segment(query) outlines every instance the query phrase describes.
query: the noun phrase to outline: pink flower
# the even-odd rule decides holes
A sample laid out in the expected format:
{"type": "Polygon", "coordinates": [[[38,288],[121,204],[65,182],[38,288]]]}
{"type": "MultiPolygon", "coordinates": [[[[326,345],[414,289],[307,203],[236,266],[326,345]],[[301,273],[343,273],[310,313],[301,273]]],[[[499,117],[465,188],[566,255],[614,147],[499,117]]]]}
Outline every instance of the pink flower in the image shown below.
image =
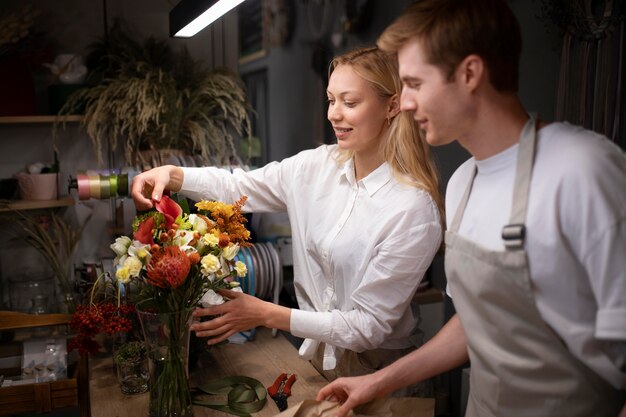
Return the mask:
{"type": "Polygon", "coordinates": [[[145,220],[141,223],[139,225],[136,231],[132,237],[143,244],[149,244],[151,245],[155,243],[152,236],[155,225],[155,221],[152,215],[145,220]]]}
{"type": "Polygon", "coordinates": [[[166,220],[166,229],[170,229],[176,218],[183,214],[182,208],[173,200],[164,194],[159,202],[155,202],[155,206],[156,210],[164,215],[166,220]]]}

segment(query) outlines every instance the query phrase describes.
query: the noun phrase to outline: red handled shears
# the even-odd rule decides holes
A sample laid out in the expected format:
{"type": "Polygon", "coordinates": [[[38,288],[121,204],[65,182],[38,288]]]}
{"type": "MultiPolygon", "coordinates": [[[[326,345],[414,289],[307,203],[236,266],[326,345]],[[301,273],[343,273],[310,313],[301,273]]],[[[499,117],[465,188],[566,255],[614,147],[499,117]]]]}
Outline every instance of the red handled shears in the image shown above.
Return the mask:
{"type": "Polygon", "coordinates": [[[274,401],[281,412],[287,409],[287,399],[291,394],[291,388],[293,384],[296,380],[296,374],[289,375],[286,373],[281,373],[276,379],[272,386],[268,387],[267,391],[270,396],[274,401]]]}

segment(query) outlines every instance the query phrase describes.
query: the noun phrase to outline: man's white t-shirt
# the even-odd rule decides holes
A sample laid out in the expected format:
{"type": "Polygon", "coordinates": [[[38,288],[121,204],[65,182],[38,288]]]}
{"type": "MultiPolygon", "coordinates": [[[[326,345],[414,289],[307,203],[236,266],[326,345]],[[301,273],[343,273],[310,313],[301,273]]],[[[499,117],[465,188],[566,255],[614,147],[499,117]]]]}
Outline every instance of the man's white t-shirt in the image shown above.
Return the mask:
{"type": "MultiPolygon", "coordinates": [[[[626,154],[601,135],[566,123],[553,123],[538,131],[535,162],[533,167],[526,223],[526,247],[536,303],[542,317],[563,340],[571,352],[618,389],[626,389],[626,154]]],[[[502,227],[509,223],[518,149],[516,145],[488,159],[477,161],[472,158],[460,166],[449,181],[446,193],[446,212],[449,226],[471,176],[474,164],[478,167],[470,197],[459,230],[460,234],[491,250],[505,251],[501,236],[502,227]]]]}

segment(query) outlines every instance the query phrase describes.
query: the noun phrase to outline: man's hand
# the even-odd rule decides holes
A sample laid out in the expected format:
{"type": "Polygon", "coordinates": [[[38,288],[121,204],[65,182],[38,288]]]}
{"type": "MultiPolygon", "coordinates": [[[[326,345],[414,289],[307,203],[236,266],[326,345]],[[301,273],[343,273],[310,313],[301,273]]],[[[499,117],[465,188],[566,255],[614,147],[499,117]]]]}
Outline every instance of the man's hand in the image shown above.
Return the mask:
{"type": "Polygon", "coordinates": [[[319,401],[324,400],[334,401],[342,403],[334,417],[346,417],[354,407],[384,396],[384,392],[378,388],[379,386],[376,374],[369,374],[369,375],[345,378],[339,378],[322,388],[315,399],[319,401]]]}

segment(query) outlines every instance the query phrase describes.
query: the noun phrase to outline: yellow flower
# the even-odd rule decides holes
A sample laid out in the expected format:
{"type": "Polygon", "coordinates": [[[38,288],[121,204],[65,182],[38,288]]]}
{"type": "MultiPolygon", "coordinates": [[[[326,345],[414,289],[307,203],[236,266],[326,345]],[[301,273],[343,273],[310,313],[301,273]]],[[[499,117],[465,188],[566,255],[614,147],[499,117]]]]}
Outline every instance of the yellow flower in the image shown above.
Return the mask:
{"type": "Polygon", "coordinates": [[[209,201],[201,201],[196,203],[196,207],[201,210],[205,210],[210,212],[213,216],[217,216],[222,217],[227,219],[231,217],[234,213],[232,205],[221,202],[209,201]]]}
{"type": "Polygon", "coordinates": [[[129,268],[127,267],[122,267],[117,269],[116,274],[116,278],[120,283],[125,284],[129,283],[130,281],[130,275],[129,268]]]}
{"type": "Polygon", "coordinates": [[[141,248],[137,250],[136,257],[143,261],[150,255],[149,250],[148,252],[145,248],[141,248]]]}
{"type": "Polygon", "coordinates": [[[245,277],[247,273],[247,268],[246,264],[240,261],[237,261],[235,264],[234,268],[236,272],[238,277],[245,277]]]}
{"type": "Polygon", "coordinates": [[[133,256],[127,258],[124,262],[123,268],[127,268],[128,270],[128,274],[132,277],[138,277],[143,265],[142,261],[138,258],[133,256]]]}

